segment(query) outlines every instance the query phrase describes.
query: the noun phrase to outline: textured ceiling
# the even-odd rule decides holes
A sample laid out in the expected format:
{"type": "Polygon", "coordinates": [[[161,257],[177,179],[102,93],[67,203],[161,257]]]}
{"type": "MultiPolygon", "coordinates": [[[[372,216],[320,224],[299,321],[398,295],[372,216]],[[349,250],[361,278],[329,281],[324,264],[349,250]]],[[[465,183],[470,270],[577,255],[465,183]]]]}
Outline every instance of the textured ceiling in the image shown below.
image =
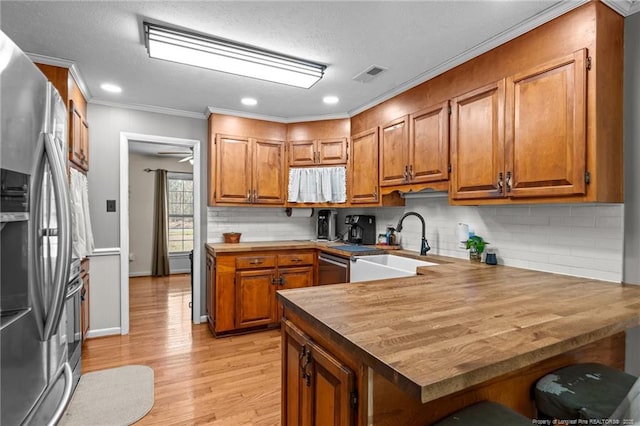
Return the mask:
{"type": "Polygon", "coordinates": [[[581,3],[552,1],[424,1],[402,2],[363,1],[233,2],[142,1],[126,2],[102,1],[81,2],[35,1],[4,1],[0,2],[0,26],[25,52],[73,61],[86,85],[90,102],[111,103],[154,109],[168,108],[178,113],[203,114],[208,108],[273,117],[287,121],[304,118],[314,118],[351,115],[458,63],[466,56],[488,50],[504,38],[523,31],[581,3]],[[328,65],[324,78],[310,89],[301,89],[148,58],[144,47],[142,20],[182,27],[328,65]],[[388,67],[388,71],[369,83],[359,83],[351,79],[372,64],[388,67]],[[104,81],[120,85],[124,91],[117,95],[106,93],[99,88],[104,81]],[[321,100],[326,95],[340,96],[340,103],[326,106],[321,100]],[[246,96],[257,98],[258,106],[244,107],[239,100],[246,96]]]}

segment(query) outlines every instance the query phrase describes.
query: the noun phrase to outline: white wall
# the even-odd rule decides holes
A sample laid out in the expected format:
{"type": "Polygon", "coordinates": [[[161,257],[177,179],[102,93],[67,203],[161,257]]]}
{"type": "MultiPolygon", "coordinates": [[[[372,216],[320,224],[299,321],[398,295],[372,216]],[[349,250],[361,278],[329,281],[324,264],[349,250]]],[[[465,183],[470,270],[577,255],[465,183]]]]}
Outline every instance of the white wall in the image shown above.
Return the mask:
{"type": "Polygon", "coordinates": [[[242,232],[241,241],[309,240],[315,238],[316,234],[315,222],[317,215],[317,209],[314,209],[313,217],[287,217],[284,208],[225,207],[209,207],[207,212],[208,222],[208,228],[207,243],[223,242],[222,234],[226,232],[242,232]]]}
{"type": "MultiPolygon", "coordinates": [[[[135,276],[150,275],[151,270],[153,246],[153,226],[155,173],[144,172],[144,168],[156,169],[160,168],[171,171],[192,172],[193,167],[187,162],[178,163],[179,158],[159,157],[129,153],[129,253],[130,251],[129,276],[135,276]]],[[[172,261],[171,272],[176,272],[175,266],[172,261]]],[[[187,257],[186,264],[188,270],[189,262],[187,257]]]]}
{"type": "MultiPolygon", "coordinates": [[[[624,250],[624,282],[632,284],[640,284],[640,174],[637,169],[640,162],[640,88],[640,43],[640,14],[635,14],[625,19],[625,34],[624,119],[625,197],[625,218],[624,229],[625,233],[624,250]]],[[[638,356],[640,352],[640,326],[627,334],[626,370],[635,375],[640,375],[640,360],[638,356]]]]}
{"type": "MultiPolygon", "coordinates": [[[[206,200],[207,183],[207,121],[203,119],[188,118],[94,104],[89,102],[87,115],[90,128],[90,170],[88,174],[90,211],[93,225],[96,248],[107,248],[120,247],[119,228],[119,203],[115,213],[106,212],[106,199],[119,200],[119,182],[120,132],[200,140],[202,164],[201,171],[201,199],[206,200]]],[[[120,316],[108,315],[106,313],[120,312],[120,267],[116,267],[102,271],[108,275],[99,281],[101,298],[92,299],[91,304],[92,311],[97,303],[101,307],[95,311],[105,313],[105,318],[96,318],[96,323],[107,329],[120,328],[120,316]]],[[[206,217],[206,202],[201,205],[201,241],[206,241],[207,222],[206,217]]],[[[203,261],[200,266],[202,280],[200,284],[201,294],[205,296],[205,256],[201,256],[203,261]]],[[[205,310],[206,297],[201,297],[201,313],[205,310]]]]}

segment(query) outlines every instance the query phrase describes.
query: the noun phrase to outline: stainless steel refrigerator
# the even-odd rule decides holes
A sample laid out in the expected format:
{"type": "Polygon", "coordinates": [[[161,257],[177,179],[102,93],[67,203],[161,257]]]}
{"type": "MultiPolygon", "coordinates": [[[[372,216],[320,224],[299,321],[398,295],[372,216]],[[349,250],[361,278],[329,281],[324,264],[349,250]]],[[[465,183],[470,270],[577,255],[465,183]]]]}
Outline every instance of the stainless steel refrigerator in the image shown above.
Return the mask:
{"type": "Polygon", "coordinates": [[[66,171],[67,117],[65,106],[57,92],[31,61],[4,33],[0,30],[0,172],[1,176],[0,195],[0,425],[56,424],[71,398],[73,381],[71,369],[67,360],[67,341],[65,321],[65,294],[69,277],[71,246],[69,199],[66,171]]]}

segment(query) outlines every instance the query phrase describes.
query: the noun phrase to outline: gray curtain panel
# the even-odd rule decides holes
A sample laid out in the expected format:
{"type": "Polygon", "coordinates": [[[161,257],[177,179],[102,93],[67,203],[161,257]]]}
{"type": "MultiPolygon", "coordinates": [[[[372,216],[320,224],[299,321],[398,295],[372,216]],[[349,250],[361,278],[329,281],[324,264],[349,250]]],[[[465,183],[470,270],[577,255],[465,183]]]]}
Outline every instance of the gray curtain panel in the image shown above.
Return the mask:
{"type": "Polygon", "coordinates": [[[153,242],[152,265],[151,273],[155,276],[166,276],[170,274],[168,248],[168,211],[167,188],[167,170],[161,169],[156,170],[155,187],[154,216],[154,237],[153,242]]]}

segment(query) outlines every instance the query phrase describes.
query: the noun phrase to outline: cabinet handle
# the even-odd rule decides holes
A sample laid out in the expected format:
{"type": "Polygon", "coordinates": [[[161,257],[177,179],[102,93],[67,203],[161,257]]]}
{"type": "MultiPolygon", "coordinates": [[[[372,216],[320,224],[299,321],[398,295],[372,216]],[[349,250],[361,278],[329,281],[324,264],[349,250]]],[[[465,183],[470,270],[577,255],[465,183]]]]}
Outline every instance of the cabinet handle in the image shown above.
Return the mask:
{"type": "Polygon", "coordinates": [[[249,263],[253,265],[258,265],[264,263],[264,258],[254,258],[256,259],[252,259],[249,263]]]}
{"type": "Polygon", "coordinates": [[[254,202],[256,202],[257,196],[257,190],[254,189],[253,191],[253,195],[252,200],[254,202]]]}
{"type": "Polygon", "coordinates": [[[502,193],[503,191],[503,173],[501,172],[498,173],[497,186],[497,191],[498,193],[502,193]]]}
{"type": "Polygon", "coordinates": [[[507,171],[506,176],[505,185],[506,183],[506,192],[510,192],[512,187],[512,175],[511,171],[507,171]]]}
{"type": "Polygon", "coordinates": [[[313,156],[313,163],[317,163],[317,153],[318,152],[314,151],[313,156]]]}
{"type": "Polygon", "coordinates": [[[278,283],[280,286],[284,286],[285,285],[285,281],[284,277],[280,277],[278,281],[278,283]]]}
{"type": "Polygon", "coordinates": [[[303,260],[300,258],[292,258],[291,261],[294,262],[300,262],[303,260]]]}
{"type": "Polygon", "coordinates": [[[410,180],[413,180],[414,178],[414,174],[413,170],[412,165],[408,165],[408,172],[410,180]]]}
{"type": "Polygon", "coordinates": [[[247,201],[251,202],[251,190],[248,190],[247,197],[247,201]]]}
{"type": "Polygon", "coordinates": [[[405,182],[408,181],[408,165],[405,165],[403,176],[404,176],[404,180],[405,182]]]}
{"type": "Polygon", "coordinates": [[[270,282],[271,285],[276,285],[278,281],[273,275],[270,282]]]}
{"type": "Polygon", "coordinates": [[[374,200],[378,201],[378,189],[376,185],[373,190],[373,196],[374,200]]]}

